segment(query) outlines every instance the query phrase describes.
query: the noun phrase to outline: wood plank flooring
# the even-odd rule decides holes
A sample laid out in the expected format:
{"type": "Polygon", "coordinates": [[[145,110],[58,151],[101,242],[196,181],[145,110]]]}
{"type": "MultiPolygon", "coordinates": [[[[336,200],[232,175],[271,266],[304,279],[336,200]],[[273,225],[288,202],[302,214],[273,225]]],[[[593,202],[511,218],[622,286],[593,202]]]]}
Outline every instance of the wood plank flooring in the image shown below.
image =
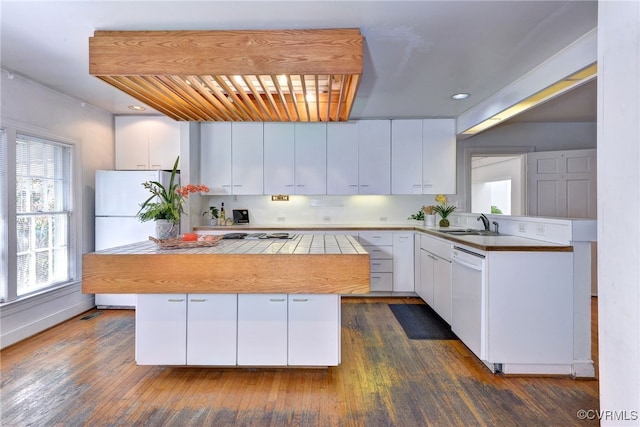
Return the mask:
{"type": "MultiPolygon", "coordinates": [[[[342,364],[335,368],[315,369],[184,368],[137,366],[134,361],[134,311],[105,310],[89,312],[6,349],[1,352],[1,425],[6,427],[39,426],[364,426],[573,426],[598,425],[597,420],[579,420],[576,415],[578,409],[599,409],[598,380],[574,380],[569,378],[507,377],[493,374],[459,341],[408,340],[388,307],[388,303],[423,303],[418,298],[342,298],[342,364]],[[99,314],[83,321],[86,314],[99,314]]],[[[595,298],[592,309],[595,331],[595,298]]]]}

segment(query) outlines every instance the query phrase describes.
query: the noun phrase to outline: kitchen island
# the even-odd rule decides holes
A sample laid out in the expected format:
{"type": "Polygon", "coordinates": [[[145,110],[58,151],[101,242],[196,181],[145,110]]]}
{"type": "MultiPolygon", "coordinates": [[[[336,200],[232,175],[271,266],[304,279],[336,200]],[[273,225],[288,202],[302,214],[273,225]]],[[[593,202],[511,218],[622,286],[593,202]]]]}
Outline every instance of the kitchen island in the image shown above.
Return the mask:
{"type": "Polygon", "coordinates": [[[369,254],[353,237],[345,235],[301,235],[290,239],[222,240],[212,247],[167,250],[161,249],[153,242],[142,242],[83,255],[83,293],[138,293],[136,315],[136,363],[144,365],[258,366],[334,366],[340,364],[340,295],[369,293],[369,254]]]}

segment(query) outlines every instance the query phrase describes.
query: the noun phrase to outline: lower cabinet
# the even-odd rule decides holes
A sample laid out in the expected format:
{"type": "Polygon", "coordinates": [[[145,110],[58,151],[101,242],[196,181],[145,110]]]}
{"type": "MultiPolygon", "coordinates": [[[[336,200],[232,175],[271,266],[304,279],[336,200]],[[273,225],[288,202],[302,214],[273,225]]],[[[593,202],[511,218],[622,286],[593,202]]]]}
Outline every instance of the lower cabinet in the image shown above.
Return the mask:
{"type": "Polygon", "coordinates": [[[418,295],[442,317],[447,323],[451,324],[451,263],[450,258],[451,244],[443,240],[424,235],[421,236],[420,259],[420,277],[419,284],[416,286],[418,295]]]}
{"type": "Polygon", "coordinates": [[[337,366],[340,362],[340,312],[340,295],[333,294],[139,294],[136,312],[136,341],[135,358],[138,365],[258,366],[337,366]]]}
{"type": "Polygon", "coordinates": [[[237,294],[187,294],[187,324],[186,359],[187,365],[236,365],[237,321],[237,294]]]}
{"type": "Polygon", "coordinates": [[[287,365],[287,294],[239,294],[238,299],[238,365],[287,365]]]}
{"type": "Polygon", "coordinates": [[[340,344],[340,299],[338,295],[315,294],[299,295],[289,295],[288,304],[289,321],[288,326],[288,364],[304,366],[337,366],[340,362],[341,349],[340,344]]]}
{"type": "Polygon", "coordinates": [[[138,294],[135,315],[135,360],[140,365],[186,365],[187,317],[187,294],[138,294]]]}

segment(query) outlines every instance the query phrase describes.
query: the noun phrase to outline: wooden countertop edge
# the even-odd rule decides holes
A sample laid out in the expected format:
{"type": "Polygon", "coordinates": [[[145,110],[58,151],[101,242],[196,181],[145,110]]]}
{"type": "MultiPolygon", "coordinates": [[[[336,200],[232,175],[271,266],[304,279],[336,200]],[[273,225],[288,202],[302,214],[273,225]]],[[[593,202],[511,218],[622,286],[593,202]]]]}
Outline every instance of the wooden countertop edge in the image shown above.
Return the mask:
{"type": "Polygon", "coordinates": [[[418,230],[424,233],[456,243],[485,251],[522,252],[573,252],[573,246],[569,246],[557,244],[549,243],[545,245],[538,245],[534,244],[528,245],[483,245],[460,238],[435,231],[427,230],[418,230]]]}
{"type": "Polygon", "coordinates": [[[337,294],[360,294],[370,292],[370,267],[368,254],[329,254],[323,255],[309,254],[305,256],[290,254],[267,255],[263,254],[170,254],[108,254],[91,253],[83,255],[82,291],[86,293],[227,293],[236,294],[244,293],[337,294]]]}

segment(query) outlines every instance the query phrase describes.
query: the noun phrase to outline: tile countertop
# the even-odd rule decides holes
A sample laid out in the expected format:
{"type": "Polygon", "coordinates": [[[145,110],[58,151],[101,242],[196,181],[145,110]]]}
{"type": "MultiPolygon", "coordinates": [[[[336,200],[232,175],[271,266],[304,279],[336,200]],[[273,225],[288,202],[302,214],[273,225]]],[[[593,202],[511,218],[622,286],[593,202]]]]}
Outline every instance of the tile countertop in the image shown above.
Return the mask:
{"type": "MultiPolygon", "coordinates": [[[[439,227],[428,228],[417,224],[402,223],[404,224],[333,224],[311,225],[307,224],[301,225],[258,225],[254,224],[246,225],[220,226],[198,226],[193,229],[197,232],[216,231],[235,232],[244,231],[253,232],[259,230],[267,231],[284,230],[309,231],[415,231],[427,234],[459,244],[485,251],[528,251],[537,252],[541,251],[562,252],[573,252],[573,246],[554,243],[528,238],[503,234],[496,236],[454,236],[439,232],[439,227]]],[[[465,228],[467,227],[450,227],[447,229],[465,228]]]]}

